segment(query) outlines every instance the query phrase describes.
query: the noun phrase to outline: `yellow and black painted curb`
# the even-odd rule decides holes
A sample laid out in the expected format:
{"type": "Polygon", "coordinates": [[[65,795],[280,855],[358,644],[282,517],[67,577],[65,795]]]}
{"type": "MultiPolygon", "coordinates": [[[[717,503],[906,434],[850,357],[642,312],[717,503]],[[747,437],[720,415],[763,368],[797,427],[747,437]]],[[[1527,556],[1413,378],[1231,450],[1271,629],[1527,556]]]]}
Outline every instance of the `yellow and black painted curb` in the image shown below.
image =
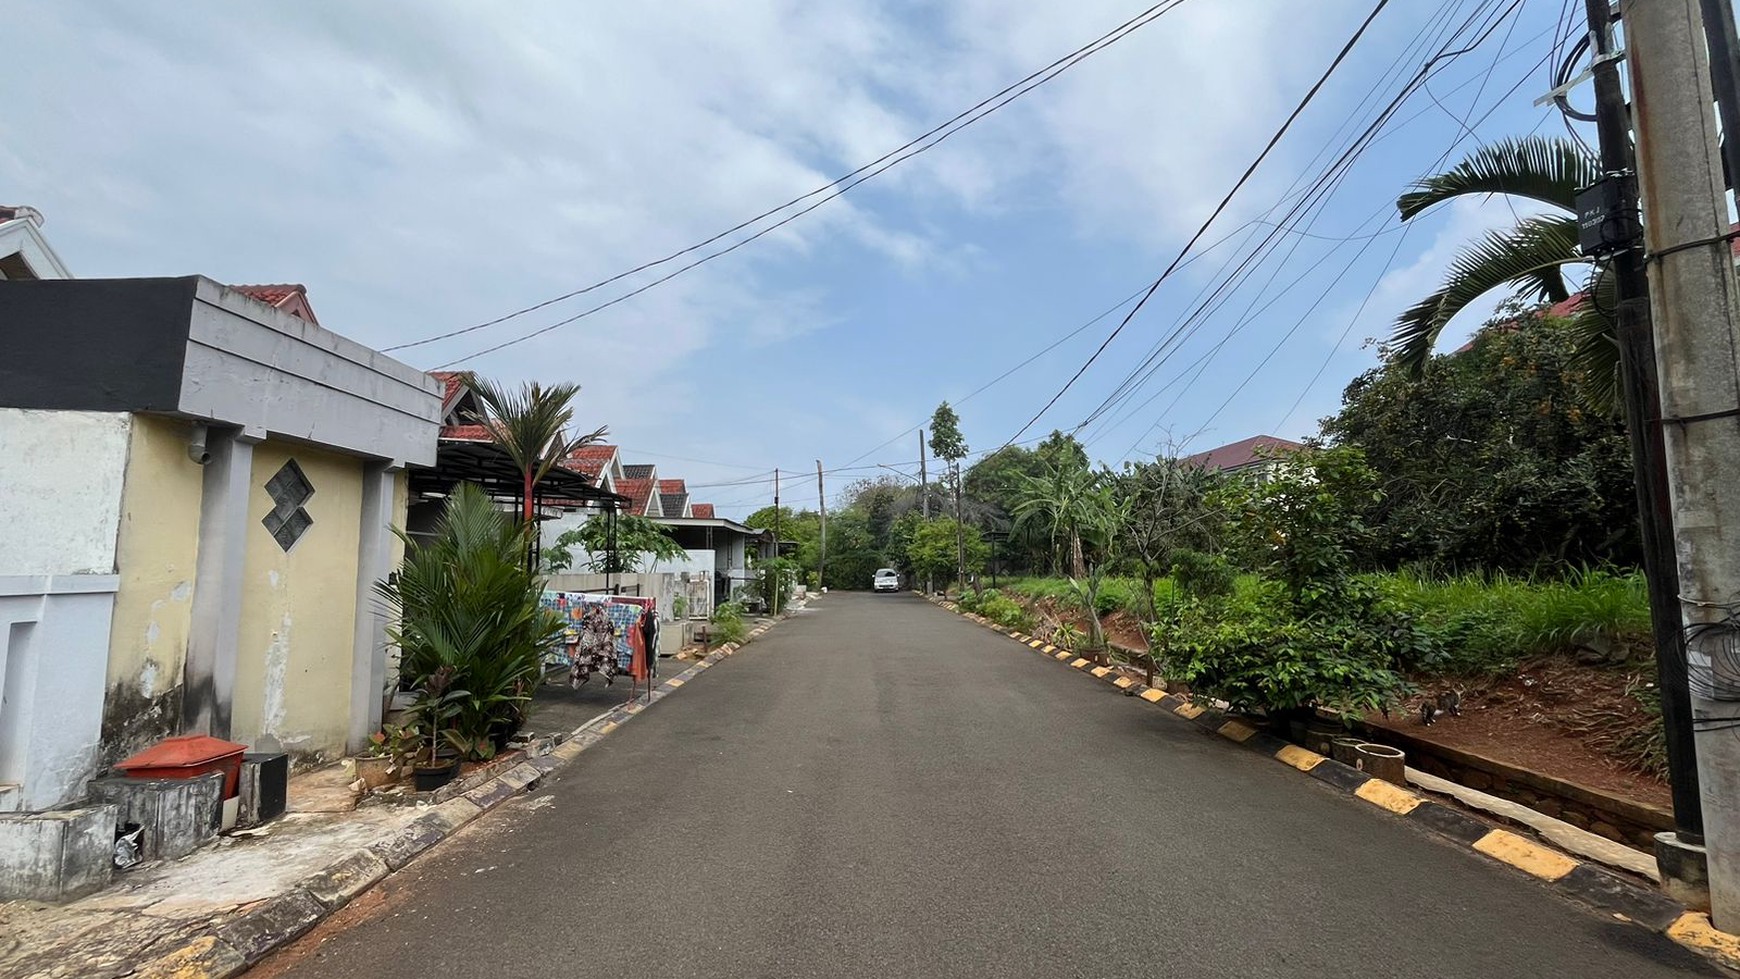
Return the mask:
{"type": "Polygon", "coordinates": [[[1494,828],[1472,816],[1267,733],[1242,720],[1130,678],[1061,647],[962,610],[953,602],[931,597],[932,602],[1011,639],[1040,654],[1113,685],[1203,729],[1287,765],[1353,797],[1541,881],[1560,894],[1595,911],[1648,928],[1731,968],[1740,968],[1740,937],[1713,929],[1707,914],[1690,910],[1656,890],[1574,858],[1517,833],[1494,828]]]}
{"type": "Polygon", "coordinates": [[[725,643],[687,669],[656,686],[645,698],[608,710],[557,741],[557,746],[546,755],[527,759],[463,793],[433,806],[405,827],[365,847],[354,850],[292,886],[288,892],[267,899],[209,929],[191,936],[171,953],[158,954],[126,973],[132,979],[220,979],[240,975],[273,951],[291,943],[345,905],[475,819],[513,797],[539,787],[544,777],[568,764],[631,719],[770,630],[779,620],[752,629],[741,643],[725,643]]]}

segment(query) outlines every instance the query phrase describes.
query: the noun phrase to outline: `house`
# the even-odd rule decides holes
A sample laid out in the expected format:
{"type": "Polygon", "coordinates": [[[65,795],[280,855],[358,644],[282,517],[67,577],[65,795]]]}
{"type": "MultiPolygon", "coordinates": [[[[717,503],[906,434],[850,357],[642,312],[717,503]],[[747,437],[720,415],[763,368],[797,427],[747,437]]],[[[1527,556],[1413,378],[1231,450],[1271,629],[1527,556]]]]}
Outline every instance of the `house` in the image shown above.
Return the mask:
{"type": "Polygon", "coordinates": [[[1179,461],[1186,465],[1226,474],[1239,473],[1261,474],[1271,468],[1276,458],[1305,448],[1302,443],[1267,435],[1258,435],[1185,457],[1179,461]]]}
{"type": "Polygon", "coordinates": [[[72,279],[70,272],[42,234],[43,216],[35,208],[19,205],[0,205],[0,280],[72,279]]]}
{"type": "MultiPolygon", "coordinates": [[[[397,565],[402,547],[389,528],[405,521],[409,467],[435,463],[443,393],[436,379],[320,327],[299,288],[270,302],[204,277],[63,280],[19,277],[9,264],[0,296],[0,450],[0,632],[0,809],[41,810],[72,804],[95,773],[167,736],[202,732],[311,762],[359,749],[379,726],[386,673],[385,619],[373,596],[373,585],[397,565]]],[[[35,274],[59,268],[29,241],[19,252],[35,274]]]]}
{"type": "MultiPolygon", "coordinates": [[[[429,376],[442,387],[441,420],[434,462],[428,466],[413,466],[410,475],[410,498],[406,518],[407,533],[414,538],[431,535],[445,509],[447,498],[459,482],[469,482],[485,490],[504,508],[519,514],[523,506],[523,476],[504,449],[497,445],[489,429],[478,421],[483,409],[467,382],[469,372],[431,372],[429,376]]],[[[615,448],[593,446],[579,451],[551,470],[537,486],[535,510],[546,527],[553,523],[582,523],[591,514],[618,511],[629,502],[614,491],[615,448]],[[598,448],[610,449],[607,454],[586,451],[598,448]]],[[[550,534],[539,534],[544,546],[554,541],[550,534]]]]}

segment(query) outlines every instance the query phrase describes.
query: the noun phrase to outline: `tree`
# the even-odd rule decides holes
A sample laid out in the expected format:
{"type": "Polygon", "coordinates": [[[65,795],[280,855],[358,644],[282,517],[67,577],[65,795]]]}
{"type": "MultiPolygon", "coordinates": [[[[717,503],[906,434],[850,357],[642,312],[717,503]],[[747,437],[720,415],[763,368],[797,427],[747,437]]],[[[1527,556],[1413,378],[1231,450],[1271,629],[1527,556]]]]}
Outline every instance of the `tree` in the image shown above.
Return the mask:
{"type": "Polygon", "coordinates": [[[954,500],[954,517],[957,534],[957,574],[962,588],[966,586],[966,550],[961,500],[961,476],[960,461],[968,454],[968,445],[959,430],[958,417],[945,400],[933,414],[930,427],[930,449],[935,456],[947,461],[954,500]]]}
{"type": "Polygon", "coordinates": [[[611,547],[609,520],[603,516],[590,519],[580,527],[563,533],[545,555],[546,564],[553,573],[565,570],[572,564],[572,549],[577,543],[591,555],[588,565],[594,573],[638,573],[646,565],[672,560],[686,553],[671,535],[668,528],[648,518],[634,515],[618,515],[616,521],[614,556],[611,547]]]}
{"type": "Polygon", "coordinates": [[[586,435],[573,436],[567,432],[575,411],[573,402],[581,387],[575,383],[559,383],[546,388],[537,382],[528,382],[516,390],[500,387],[486,379],[468,375],[465,381],[485,409],[479,421],[490,433],[493,440],[509,457],[522,477],[522,522],[528,542],[535,540],[535,488],[558,463],[578,448],[601,441],[608,431],[603,426],[586,435]]]}
{"type": "Polygon", "coordinates": [[[1049,467],[1040,477],[1023,477],[1014,511],[1017,527],[1038,529],[1051,544],[1054,556],[1060,546],[1066,548],[1067,570],[1070,577],[1081,578],[1088,572],[1083,540],[1102,531],[1108,514],[1106,493],[1101,474],[1090,470],[1066,465],[1049,467]]]}
{"type": "MultiPolygon", "coordinates": [[[[1451,169],[1418,182],[1396,202],[1403,220],[1409,220],[1436,204],[1466,196],[1506,195],[1548,204],[1565,214],[1527,217],[1510,230],[1490,232],[1456,256],[1441,287],[1402,314],[1391,336],[1391,358],[1418,377],[1446,323],[1472,302],[1496,288],[1509,286],[1541,302],[1559,302],[1569,297],[1564,278],[1565,267],[1590,261],[1579,254],[1575,206],[1575,192],[1602,177],[1599,161],[1570,140],[1528,137],[1484,145],[1451,169]]],[[[1610,409],[1619,404],[1618,349],[1611,319],[1602,311],[1616,308],[1617,296],[1612,277],[1599,269],[1590,282],[1595,301],[1587,302],[1573,315],[1574,344],[1580,363],[1596,382],[1586,391],[1598,403],[1610,409]]]]}
{"type": "Polygon", "coordinates": [[[963,527],[951,518],[944,517],[927,522],[918,521],[906,549],[907,557],[915,572],[925,576],[947,576],[951,570],[960,567],[975,573],[983,568],[990,549],[977,528],[963,527]]]}
{"type": "Polygon", "coordinates": [[[1153,590],[1158,579],[1166,574],[1182,552],[1210,550],[1214,547],[1219,513],[1208,505],[1207,494],[1218,484],[1219,476],[1201,467],[1185,465],[1175,458],[1161,458],[1151,462],[1127,463],[1123,472],[1113,478],[1113,493],[1119,500],[1123,517],[1119,537],[1120,548],[1137,569],[1144,584],[1144,603],[1150,624],[1157,619],[1153,590]]]}
{"type": "Polygon", "coordinates": [[[1585,410],[1587,377],[1573,349],[1578,328],[1566,320],[1513,310],[1478,332],[1468,350],[1434,359],[1431,369],[1417,379],[1392,366],[1370,370],[1347,385],[1339,413],[1323,421],[1324,436],[1333,444],[1358,447],[1381,480],[1386,499],[1363,514],[1373,533],[1367,566],[1421,565],[1443,571],[1502,569],[1526,573],[1561,572],[1589,564],[1635,565],[1640,559],[1631,464],[1624,427],[1608,414],[1585,410]]]}

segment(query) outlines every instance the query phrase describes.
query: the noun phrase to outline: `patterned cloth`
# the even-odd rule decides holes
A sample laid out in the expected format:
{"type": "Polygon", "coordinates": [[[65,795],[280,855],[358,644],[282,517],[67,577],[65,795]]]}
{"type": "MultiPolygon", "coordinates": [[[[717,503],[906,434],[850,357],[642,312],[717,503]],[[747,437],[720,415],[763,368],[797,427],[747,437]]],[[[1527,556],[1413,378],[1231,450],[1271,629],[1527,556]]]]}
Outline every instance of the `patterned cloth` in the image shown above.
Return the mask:
{"type": "Polygon", "coordinates": [[[594,672],[601,673],[609,686],[617,674],[626,670],[618,651],[618,629],[612,616],[608,597],[576,593],[546,592],[540,597],[542,606],[554,611],[565,620],[561,641],[545,654],[546,666],[567,665],[570,669],[570,686],[577,688],[584,684],[594,672]]]}

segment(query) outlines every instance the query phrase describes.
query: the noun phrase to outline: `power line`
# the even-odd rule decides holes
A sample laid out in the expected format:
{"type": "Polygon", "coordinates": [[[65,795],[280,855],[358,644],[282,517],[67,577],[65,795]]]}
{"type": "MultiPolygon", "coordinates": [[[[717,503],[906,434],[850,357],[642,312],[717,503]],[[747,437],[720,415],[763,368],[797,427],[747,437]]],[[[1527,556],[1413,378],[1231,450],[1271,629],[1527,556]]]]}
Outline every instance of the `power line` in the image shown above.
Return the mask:
{"type": "MultiPolygon", "coordinates": [[[[1187,0],[1162,0],[1097,38],[1011,84],[897,148],[809,192],[756,215],[710,237],[679,250],[572,291],[478,324],[382,349],[387,352],[414,347],[478,331],[579,296],[701,250],[816,196],[826,194],[823,200],[750,237],[613,301],[580,314],[585,316],[619,302],[760,237],[904,161],[930,149],[956,134],[1183,4],[1187,0]]],[[[546,329],[580,318],[573,317],[546,329]]]]}
{"type": "Polygon", "coordinates": [[[1388,4],[1388,0],[1380,0],[1337,54],[1328,67],[1286,119],[1184,247],[1108,337],[1047,403],[1006,442],[1005,447],[1018,439],[1064,395],[1117,337],[1176,268],[1228,205],[1344,61],[1370,25],[1388,4]]]}

